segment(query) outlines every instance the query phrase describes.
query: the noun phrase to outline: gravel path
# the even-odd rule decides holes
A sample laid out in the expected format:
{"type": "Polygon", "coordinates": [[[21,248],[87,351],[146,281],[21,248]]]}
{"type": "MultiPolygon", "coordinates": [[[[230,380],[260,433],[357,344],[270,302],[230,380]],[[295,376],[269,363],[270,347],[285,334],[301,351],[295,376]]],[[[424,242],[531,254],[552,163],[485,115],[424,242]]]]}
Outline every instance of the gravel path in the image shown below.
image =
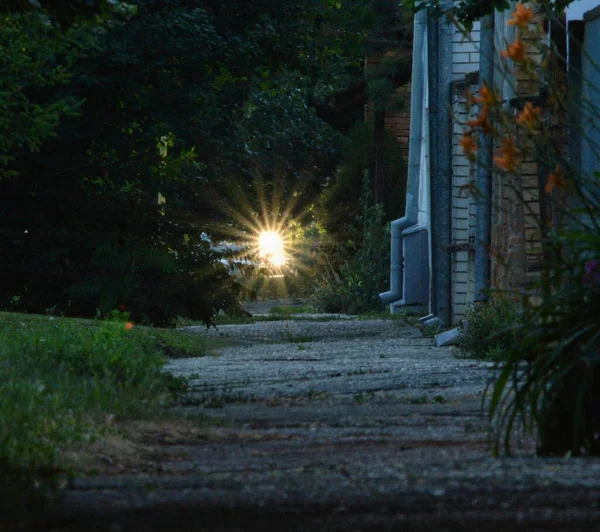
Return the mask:
{"type": "Polygon", "coordinates": [[[192,386],[186,402],[177,409],[186,415],[207,414],[225,419],[229,428],[167,442],[160,460],[144,473],[75,480],[56,516],[63,530],[483,530],[600,530],[600,459],[537,459],[531,441],[524,439],[516,457],[495,459],[489,454],[487,418],[481,409],[482,393],[491,375],[491,364],[455,358],[449,348],[437,348],[417,330],[389,320],[336,320],[326,321],[287,321],[225,326],[208,332],[198,327],[198,334],[220,335],[240,344],[220,349],[218,356],[171,361],[169,368],[174,374],[191,377],[192,386]]]}

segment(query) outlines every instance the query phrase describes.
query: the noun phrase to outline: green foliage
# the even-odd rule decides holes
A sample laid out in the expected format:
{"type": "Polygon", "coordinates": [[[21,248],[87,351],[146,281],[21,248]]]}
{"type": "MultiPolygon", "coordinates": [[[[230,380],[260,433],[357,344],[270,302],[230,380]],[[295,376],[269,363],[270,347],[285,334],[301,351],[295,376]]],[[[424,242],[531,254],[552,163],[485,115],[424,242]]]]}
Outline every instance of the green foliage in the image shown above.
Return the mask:
{"type": "Polygon", "coordinates": [[[364,173],[360,204],[362,212],[357,221],[362,225],[361,240],[352,244],[355,250],[354,256],[336,268],[332,263],[325,271],[317,286],[312,299],[313,304],[318,310],[326,312],[342,312],[354,314],[383,309],[378,294],[382,291],[389,279],[389,230],[383,219],[383,210],[381,205],[372,203],[371,182],[368,172],[364,173]]]}
{"type": "Polygon", "coordinates": [[[417,396],[413,396],[409,398],[409,403],[415,405],[428,404],[429,400],[426,394],[422,394],[424,395],[417,396]]]}
{"type": "MultiPolygon", "coordinates": [[[[0,387],[0,470],[12,472],[10,476],[2,476],[4,483],[23,481],[24,496],[45,486],[41,479],[58,472],[60,449],[69,444],[90,442],[107,428],[107,420],[116,418],[123,420],[156,413],[161,403],[173,393],[183,389],[183,381],[163,372],[164,358],[154,336],[127,329],[121,321],[93,322],[18,314],[2,313],[0,317],[0,366],[3,377],[0,387]]],[[[2,502],[10,504],[11,498],[2,502]]]]}
{"type": "Polygon", "coordinates": [[[521,305],[499,294],[488,302],[479,303],[468,310],[465,319],[466,323],[459,340],[459,346],[465,356],[469,358],[496,360],[502,358],[504,351],[509,348],[515,339],[514,330],[520,323],[520,315],[521,305]]]}
{"type": "Polygon", "coordinates": [[[0,13],[32,13],[49,17],[51,22],[59,24],[61,28],[65,29],[83,20],[95,18],[107,19],[116,14],[118,15],[131,16],[135,14],[136,9],[134,5],[120,0],[87,0],[83,3],[79,0],[4,0],[0,8],[0,13]]]}
{"type": "Polygon", "coordinates": [[[598,232],[589,230],[569,232],[553,241],[554,258],[542,283],[543,297],[541,303],[525,309],[522,325],[514,330],[515,341],[507,355],[499,376],[490,394],[491,400],[490,412],[497,425],[496,451],[498,451],[502,433],[505,450],[510,452],[510,440],[513,426],[521,421],[528,430],[537,429],[539,454],[547,455],[579,454],[583,453],[600,454],[600,405],[599,401],[600,349],[600,238],[598,232]]]}
{"type": "MultiPolygon", "coordinates": [[[[367,30],[381,23],[372,5],[358,0],[281,2],[260,0],[251,6],[238,0],[216,1],[147,0],[136,5],[102,0],[31,3],[15,0],[2,8],[7,28],[0,37],[0,169],[4,178],[0,183],[5,208],[0,211],[2,274],[0,278],[0,306],[33,312],[54,308],[57,313],[85,316],[104,314],[124,302],[134,321],[167,325],[179,316],[211,323],[217,312],[242,313],[237,300],[246,291],[217,254],[203,239],[256,216],[262,205],[256,190],[259,180],[268,188],[280,183],[280,195],[272,201],[295,198],[288,211],[275,205],[271,210],[289,218],[301,217],[339,160],[340,136],[317,117],[312,104],[364,77],[362,61],[367,30]]],[[[308,277],[299,273],[290,280],[299,293],[305,289],[308,277]]]]}
{"type": "MultiPolygon", "coordinates": [[[[1,191],[7,207],[0,214],[3,235],[0,246],[3,257],[0,305],[36,312],[52,307],[58,312],[91,316],[111,310],[119,301],[127,304],[133,319],[165,324],[180,316],[211,321],[217,311],[241,312],[236,300],[243,288],[230,276],[219,255],[202,242],[202,233],[225,215],[220,203],[234,197],[232,190],[244,195],[253,185],[254,176],[284,168],[286,179],[297,180],[298,175],[318,177],[333,159],[332,134],[307,105],[308,95],[318,81],[311,80],[314,24],[316,16],[333,17],[339,9],[320,10],[321,6],[311,2],[284,3],[263,1],[250,10],[242,3],[164,1],[143,2],[136,17],[96,27],[77,21],[62,30],[40,11],[9,13],[0,51],[9,76],[2,76],[3,97],[0,101],[0,155],[5,179],[1,191]],[[29,149],[40,150],[38,155],[23,157],[29,149]]],[[[328,50],[329,63],[351,52],[328,50]]]]}
{"type": "Polygon", "coordinates": [[[423,336],[429,338],[433,338],[438,334],[441,332],[441,328],[438,323],[433,325],[431,325],[423,326],[422,330],[423,336]]]}
{"type": "Polygon", "coordinates": [[[43,142],[55,135],[61,118],[76,113],[82,102],[70,95],[61,94],[56,88],[70,83],[73,65],[93,43],[93,37],[88,28],[75,27],[64,33],[53,26],[48,18],[40,13],[28,13],[17,15],[6,14],[2,18],[2,31],[0,35],[0,179],[16,175],[18,171],[12,167],[12,163],[25,153],[38,151],[43,142]]]}
{"type": "MultiPolygon", "coordinates": [[[[334,263],[347,259],[356,252],[356,242],[361,240],[364,229],[364,214],[361,193],[363,189],[365,170],[374,176],[375,164],[374,136],[372,124],[360,124],[354,128],[345,142],[342,162],[336,169],[335,177],[329,181],[321,194],[315,209],[315,217],[325,231],[324,240],[324,251],[329,255],[333,255],[332,259],[334,263]]],[[[385,175],[383,187],[383,200],[381,216],[385,222],[396,218],[399,212],[403,212],[405,199],[406,165],[396,140],[390,134],[385,135],[385,175]]]]}
{"type": "MultiPolygon", "coordinates": [[[[457,20],[470,30],[474,22],[496,11],[502,12],[511,8],[511,2],[507,0],[490,0],[483,2],[479,0],[462,0],[459,2],[450,3],[450,7],[446,4],[440,3],[439,0],[428,0],[424,1],[416,0],[402,0],[402,4],[409,9],[416,11],[420,9],[427,9],[435,16],[449,16],[457,20]]],[[[561,13],[575,0],[537,0],[537,3],[543,6],[547,11],[555,13],[561,13]]]]}
{"type": "Polygon", "coordinates": [[[277,305],[272,307],[269,311],[270,315],[280,316],[283,318],[288,318],[298,314],[304,314],[313,312],[313,308],[307,305],[289,306],[283,306],[277,305]]]}
{"type": "Polygon", "coordinates": [[[125,2],[101,0],[83,3],[74,1],[52,2],[33,2],[26,0],[11,0],[1,6],[2,28],[0,35],[0,179],[18,175],[20,170],[14,162],[32,152],[37,152],[48,139],[55,137],[61,120],[67,117],[77,115],[84,100],[71,93],[67,88],[72,81],[78,64],[97,46],[111,16],[116,15],[120,18],[132,16],[136,9],[125,2]]]}
{"type": "MultiPolygon", "coordinates": [[[[241,289],[220,261],[221,257],[202,241],[198,215],[203,209],[197,184],[201,168],[194,147],[188,147],[167,125],[178,122],[177,103],[165,100],[164,94],[177,94],[177,69],[156,80],[167,50],[149,66],[144,55],[149,47],[149,34],[140,31],[148,32],[161,14],[149,12],[143,22],[115,23],[97,39],[88,61],[80,60],[71,84],[70,97],[78,101],[87,100],[78,119],[63,126],[56,141],[46,144],[39,157],[21,161],[20,172],[29,178],[6,180],[4,193],[12,205],[1,213],[7,238],[2,241],[5,274],[1,292],[8,299],[18,296],[18,308],[38,312],[50,307],[72,314],[93,316],[98,308],[105,313],[119,302],[126,302],[135,321],[144,319],[164,326],[179,315],[198,318],[210,323],[218,310],[226,308],[234,312],[240,307],[235,300],[241,289]],[[45,168],[54,169],[55,180],[45,178],[45,168]],[[139,39],[137,48],[129,39],[139,39]],[[65,167],[64,160],[74,161],[65,167]]],[[[206,20],[205,12],[187,21],[181,11],[173,13],[170,22],[179,25],[179,45],[174,49],[202,49],[213,36],[197,27],[197,19],[206,20]]],[[[66,40],[77,26],[72,26],[63,36],[66,40]]],[[[13,114],[21,124],[23,112],[13,114]]]]}

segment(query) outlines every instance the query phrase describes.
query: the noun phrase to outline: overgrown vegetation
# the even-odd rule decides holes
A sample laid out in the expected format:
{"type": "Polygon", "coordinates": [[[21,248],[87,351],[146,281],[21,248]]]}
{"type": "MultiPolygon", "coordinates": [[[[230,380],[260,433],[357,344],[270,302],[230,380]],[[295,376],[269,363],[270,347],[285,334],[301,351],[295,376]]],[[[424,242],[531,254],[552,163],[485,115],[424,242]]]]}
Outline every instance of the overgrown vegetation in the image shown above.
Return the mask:
{"type": "MultiPolygon", "coordinates": [[[[539,454],[546,455],[583,454],[600,455],[600,397],[600,320],[600,237],[597,229],[588,228],[580,232],[569,231],[553,240],[553,250],[559,258],[547,271],[547,277],[542,287],[547,289],[542,304],[529,306],[524,311],[522,322],[513,332],[515,340],[503,357],[505,362],[491,394],[491,413],[503,433],[503,443],[506,450],[510,450],[510,438],[514,424],[523,423],[528,430],[537,432],[539,454]]],[[[595,214],[594,225],[600,221],[595,214]]]]}
{"type": "MultiPolygon", "coordinates": [[[[376,169],[373,122],[359,123],[351,130],[344,142],[342,157],[333,177],[329,179],[321,194],[315,207],[315,216],[330,242],[334,244],[329,251],[335,261],[338,255],[342,258],[347,258],[349,254],[355,253],[357,244],[361,241],[364,230],[364,220],[366,203],[375,203],[373,183],[376,169]],[[365,183],[365,172],[369,173],[369,184],[365,183]]],[[[386,223],[398,217],[398,213],[404,211],[405,193],[406,165],[398,142],[391,132],[386,132],[384,139],[384,161],[385,173],[381,201],[381,220],[386,223]]],[[[406,105],[402,95],[396,95],[395,99],[406,105]]],[[[323,247],[327,251],[327,242],[323,247]]]]}
{"type": "Polygon", "coordinates": [[[347,242],[351,251],[339,263],[329,262],[313,294],[312,302],[317,309],[324,312],[340,312],[352,314],[364,313],[383,309],[383,304],[379,301],[378,294],[384,290],[389,278],[389,230],[384,221],[382,204],[373,204],[372,193],[372,183],[366,170],[363,176],[360,204],[361,212],[356,221],[358,229],[357,240],[347,242]]]}
{"type": "Polygon", "coordinates": [[[459,346],[465,357],[472,358],[494,360],[501,360],[505,352],[515,341],[515,328],[522,323],[520,317],[521,305],[507,297],[503,297],[499,294],[487,302],[476,304],[466,314],[459,341],[459,346]]]}
{"type": "MultiPolygon", "coordinates": [[[[540,166],[539,213],[528,212],[537,222],[544,262],[539,281],[527,294],[514,290],[514,297],[525,300],[522,315],[512,330],[493,335],[486,341],[479,331],[494,328],[495,320],[512,321],[512,311],[498,313],[496,304],[473,311],[476,325],[474,337],[467,339],[472,351],[477,349],[474,342],[479,337],[484,356],[495,350],[488,342],[499,341],[504,349],[497,379],[488,391],[495,439],[494,450],[510,452],[513,430],[518,424],[536,435],[539,455],[560,455],[600,454],[600,252],[600,203],[597,140],[593,132],[597,125],[599,102],[597,94],[566,83],[566,59],[561,51],[561,42],[566,47],[562,11],[569,2],[542,1],[538,3],[543,9],[534,12],[532,5],[519,3],[508,23],[517,28],[516,37],[501,53],[507,63],[505,73],[514,67],[520,83],[534,92],[519,100],[516,111],[503,106],[501,94],[496,86],[484,85],[471,102],[480,104],[478,119],[467,122],[469,129],[461,141],[465,153],[475,161],[477,150],[476,133],[492,135],[498,147],[492,160],[514,198],[524,208],[528,207],[523,191],[521,168],[523,161],[535,161],[540,166]],[[556,135],[557,125],[568,128],[571,144],[567,151],[563,137],[556,135]],[[539,17],[540,11],[550,22],[554,32],[549,39],[539,17]]],[[[571,51],[581,54],[582,69],[572,62],[569,68],[569,76],[585,86],[592,82],[584,75],[597,76],[598,66],[585,47],[570,42],[571,51]]],[[[499,2],[490,2],[485,7],[488,13],[499,2]]]]}
{"type": "MultiPolygon", "coordinates": [[[[113,423],[157,415],[185,386],[185,381],[163,371],[166,355],[200,355],[206,353],[206,347],[201,338],[176,337],[175,332],[133,327],[127,321],[90,321],[7,313],[0,313],[0,368],[3,376],[0,385],[0,463],[2,491],[26,500],[36,492],[44,496],[47,482],[61,471],[61,451],[75,444],[85,446],[112,428],[113,423]]],[[[2,504],[3,509],[9,508],[15,498],[6,496],[2,504]]]]}
{"type": "MultiPolygon", "coordinates": [[[[0,284],[0,308],[42,313],[49,308],[62,315],[91,317],[124,302],[135,320],[166,326],[179,316],[211,323],[220,311],[240,315],[239,299],[251,295],[231,273],[244,267],[243,261],[235,265],[210,245],[222,239],[251,239],[258,226],[296,219],[300,224],[340,160],[342,138],[362,116],[362,108],[370,98],[379,100],[409,78],[410,60],[390,57],[385,72],[364,73],[363,55],[374,50],[368,35],[392,35],[408,41],[410,31],[400,30],[398,8],[375,0],[300,0],[289,2],[259,0],[251,5],[240,0],[210,1],[149,0],[130,2],[99,0],[62,2],[13,0],[1,6],[4,30],[0,36],[0,189],[5,205],[0,213],[2,269],[0,284]]],[[[299,271],[291,287],[301,293],[312,277],[299,271]]]]}

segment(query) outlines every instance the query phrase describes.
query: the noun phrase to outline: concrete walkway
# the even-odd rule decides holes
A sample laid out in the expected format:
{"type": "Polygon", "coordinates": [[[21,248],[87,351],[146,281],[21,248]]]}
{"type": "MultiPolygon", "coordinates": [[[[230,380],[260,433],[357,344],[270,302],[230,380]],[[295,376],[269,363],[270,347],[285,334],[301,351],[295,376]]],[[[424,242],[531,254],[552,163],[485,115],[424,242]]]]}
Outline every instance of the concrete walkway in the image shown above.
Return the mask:
{"type": "Polygon", "coordinates": [[[482,393],[491,375],[491,364],[455,358],[449,348],[437,348],[417,330],[389,320],[337,320],[325,321],[287,321],[225,326],[208,332],[198,327],[197,334],[219,335],[236,345],[220,349],[219,356],[171,361],[170,371],[191,378],[192,389],[178,411],[188,415],[207,414],[225,419],[227,427],[168,441],[155,468],[141,474],[75,480],[56,516],[63,530],[478,530],[600,530],[600,461],[595,459],[537,459],[531,441],[523,440],[518,457],[495,459],[489,453],[487,416],[481,410],[482,393]]]}

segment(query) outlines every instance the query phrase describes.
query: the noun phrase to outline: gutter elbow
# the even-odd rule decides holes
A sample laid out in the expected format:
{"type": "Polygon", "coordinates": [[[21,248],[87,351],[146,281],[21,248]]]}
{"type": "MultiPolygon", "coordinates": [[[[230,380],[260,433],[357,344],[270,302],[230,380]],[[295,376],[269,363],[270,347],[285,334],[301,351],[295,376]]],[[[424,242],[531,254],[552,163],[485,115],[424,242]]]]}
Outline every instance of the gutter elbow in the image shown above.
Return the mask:
{"type": "Polygon", "coordinates": [[[380,293],[379,296],[378,296],[381,302],[386,305],[391,304],[401,299],[401,293],[398,291],[386,291],[388,292],[380,293]]]}

